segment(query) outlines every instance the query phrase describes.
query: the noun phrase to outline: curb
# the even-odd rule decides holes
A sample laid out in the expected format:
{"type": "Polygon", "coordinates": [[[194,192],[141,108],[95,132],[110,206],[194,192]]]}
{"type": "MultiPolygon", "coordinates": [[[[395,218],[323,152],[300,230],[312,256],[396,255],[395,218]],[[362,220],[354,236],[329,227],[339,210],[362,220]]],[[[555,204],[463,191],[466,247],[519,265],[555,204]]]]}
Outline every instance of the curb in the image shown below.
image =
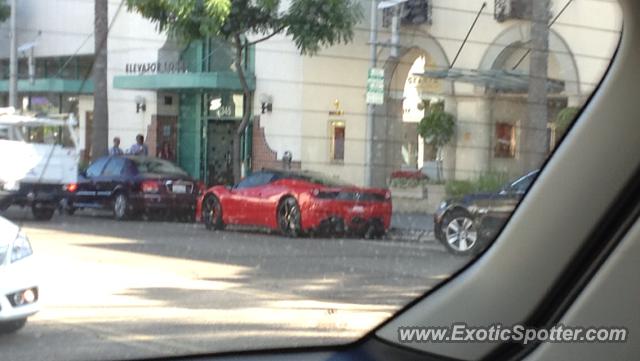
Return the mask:
{"type": "Polygon", "coordinates": [[[424,243],[437,243],[433,230],[405,229],[392,228],[386,233],[385,239],[393,241],[402,241],[424,243]]]}

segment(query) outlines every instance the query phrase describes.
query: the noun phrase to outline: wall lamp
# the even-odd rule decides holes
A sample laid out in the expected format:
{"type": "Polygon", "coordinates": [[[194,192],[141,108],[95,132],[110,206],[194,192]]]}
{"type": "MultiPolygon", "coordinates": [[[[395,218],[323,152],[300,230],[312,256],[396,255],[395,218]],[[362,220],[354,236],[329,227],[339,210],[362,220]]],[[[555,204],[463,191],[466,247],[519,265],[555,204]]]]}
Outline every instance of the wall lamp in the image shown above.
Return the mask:
{"type": "Polygon", "coordinates": [[[145,112],[146,110],[146,100],[144,97],[140,96],[136,96],[135,98],[136,108],[136,113],[139,113],[140,111],[145,112]]]}
{"type": "Polygon", "coordinates": [[[271,113],[273,109],[273,100],[272,96],[263,94],[260,96],[261,106],[261,113],[264,114],[267,112],[271,113]]]}

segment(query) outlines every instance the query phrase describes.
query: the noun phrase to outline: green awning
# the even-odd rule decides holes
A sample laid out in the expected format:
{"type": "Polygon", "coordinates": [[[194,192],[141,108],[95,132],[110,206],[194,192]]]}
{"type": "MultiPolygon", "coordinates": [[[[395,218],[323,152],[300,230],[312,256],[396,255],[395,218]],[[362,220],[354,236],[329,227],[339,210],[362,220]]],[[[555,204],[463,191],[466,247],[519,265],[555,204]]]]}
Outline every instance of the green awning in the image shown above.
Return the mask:
{"type": "MultiPolygon", "coordinates": [[[[33,83],[28,80],[19,80],[17,85],[19,93],[60,93],[83,94],[92,94],[94,89],[92,80],[87,79],[86,81],[70,79],[50,78],[37,78],[33,83]]],[[[0,92],[9,92],[9,80],[0,80],[0,92]]]]}
{"type": "MultiPolygon", "coordinates": [[[[208,89],[243,90],[239,79],[235,72],[226,72],[180,73],[163,74],[141,75],[119,75],[114,77],[113,83],[113,87],[119,89],[146,90],[189,90],[208,89]]],[[[249,73],[247,76],[247,82],[251,90],[255,90],[255,75],[249,73]]]]}

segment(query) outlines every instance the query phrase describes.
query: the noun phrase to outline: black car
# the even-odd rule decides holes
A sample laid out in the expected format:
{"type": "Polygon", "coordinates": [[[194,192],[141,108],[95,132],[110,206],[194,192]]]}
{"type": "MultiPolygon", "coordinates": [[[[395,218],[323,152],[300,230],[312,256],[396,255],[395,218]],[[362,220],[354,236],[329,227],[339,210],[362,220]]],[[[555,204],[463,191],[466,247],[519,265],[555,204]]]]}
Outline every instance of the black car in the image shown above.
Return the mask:
{"type": "Polygon", "coordinates": [[[473,193],[457,199],[446,200],[441,203],[434,215],[434,230],[436,238],[452,253],[462,255],[479,253],[489,241],[495,238],[511,214],[538,174],[538,170],[529,173],[507,184],[497,192],[491,193],[473,193]]]}
{"type": "Polygon", "coordinates": [[[86,171],[81,173],[77,184],[67,185],[67,194],[65,207],[67,214],[72,214],[78,209],[88,208],[111,209],[115,218],[119,220],[123,220],[142,213],[149,214],[170,213],[192,221],[195,216],[196,199],[200,191],[199,184],[178,166],[168,161],[156,158],[126,155],[99,158],[88,167],[86,171]]]}

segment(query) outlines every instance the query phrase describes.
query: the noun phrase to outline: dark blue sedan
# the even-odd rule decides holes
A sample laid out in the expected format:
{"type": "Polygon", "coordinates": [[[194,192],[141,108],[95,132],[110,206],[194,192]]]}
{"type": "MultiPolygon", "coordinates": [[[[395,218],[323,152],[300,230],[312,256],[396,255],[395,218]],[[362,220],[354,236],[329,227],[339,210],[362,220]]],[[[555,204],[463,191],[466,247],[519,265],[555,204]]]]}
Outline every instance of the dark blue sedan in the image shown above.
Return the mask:
{"type": "Polygon", "coordinates": [[[176,165],[168,161],[156,158],[126,155],[124,156],[110,156],[97,159],[81,174],[77,183],[65,186],[67,194],[65,208],[67,214],[72,214],[78,209],[90,208],[111,210],[115,219],[124,220],[140,214],[173,214],[187,220],[192,220],[195,216],[196,199],[200,191],[200,185],[182,169],[176,165]]]}

